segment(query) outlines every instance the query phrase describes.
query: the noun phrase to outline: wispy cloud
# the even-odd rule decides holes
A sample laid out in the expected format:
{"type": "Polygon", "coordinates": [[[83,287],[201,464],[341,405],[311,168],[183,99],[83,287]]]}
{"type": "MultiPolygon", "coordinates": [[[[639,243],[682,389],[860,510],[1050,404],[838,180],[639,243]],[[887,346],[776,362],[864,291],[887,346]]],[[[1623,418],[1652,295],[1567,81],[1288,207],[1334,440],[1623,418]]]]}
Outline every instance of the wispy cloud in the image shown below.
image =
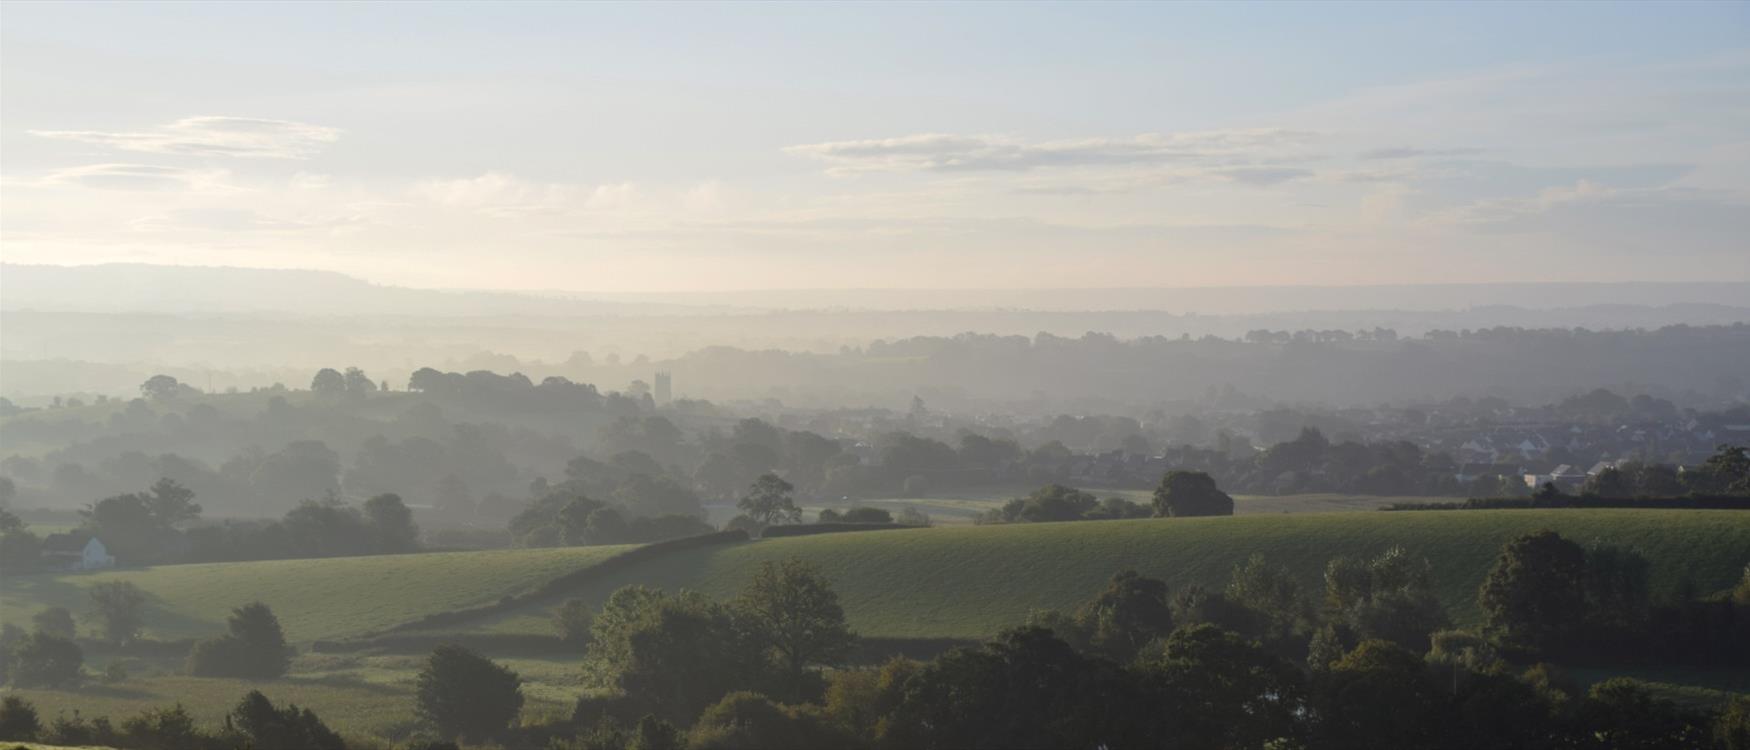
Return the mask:
{"type": "Polygon", "coordinates": [[[1143,134],[1128,138],[1095,138],[1031,142],[1010,136],[988,135],[920,134],[882,139],[827,142],[786,147],[784,152],[824,162],[831,173],[938,171],[1018,171],[1054,167],[1125,166],[1250,159],[1279,154],[1285,148],[1302,145],[1313,137],[1310,133],[1276,128],[1261,128],[1162,134],[1143,134]]]}
{"type": "Polygon", "coordinates": [[[90,144],[116,150],[171,155],[287,159],[308,159],[338,139],[341,131],[335,128],[283,120],[217,116],[201,116],[181,119],[150,131],[36,130],[28,132],[39,137],[90,144]]]}
{"type": "Polygon", "coordinates": [[[228,174],[222,170],[199,170],[167,166],[124,163],[105,163],[66,168],[50,172],[40,182],[47,186],[75,186],[98,189],[140,191],[171,190],[228,190],[225,180],[228,174]]]}

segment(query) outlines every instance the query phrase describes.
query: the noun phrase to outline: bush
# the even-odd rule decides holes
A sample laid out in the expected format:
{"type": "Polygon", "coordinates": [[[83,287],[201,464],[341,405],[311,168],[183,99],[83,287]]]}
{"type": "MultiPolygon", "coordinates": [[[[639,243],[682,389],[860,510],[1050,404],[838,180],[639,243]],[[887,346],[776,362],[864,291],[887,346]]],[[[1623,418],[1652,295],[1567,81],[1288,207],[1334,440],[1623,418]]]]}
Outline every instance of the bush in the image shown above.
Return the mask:
{"type": "Polygon", "coordinates": [[[520,677],[514,672],[461,646],[444,644],[433,651],[426,667],[417,677],[417,713],[423,719],[431,723],[443,737],[475,741],[487,740],[503,732],[520,711],[524,700],[520,687],[520,677]]]}
{"type": "Polygon", "coordinates": [[[215,676],[261,678],[274,678],[284,675],[289,667],[292,650],[287,644],[277,618],[265,604],[255,602],[236,609],[228,620],[230,634],[198,642],[191,651],[187,664],[189,673],[198,676],[215,676]]]}
{"type": "Polygon", "coordinates": [[[17,741],[31,741],[37,738],[42,729],[36,709],[28,702],[16,696],[7,696],[0,700],[0,740],[17,741]]]}
{"type": "Polygon", "coordinates": [[[572,599],[567,601],[554,612],[554,624],[562,640],[574,644],[588,643],[590,629],[593,619],[593,612],[589,603],[580,599],[572,599]]]}
{"type": "Polygon", "coordinates": [[[690,735],[688,745],[689,750],[809,750],[855,745],[854,740],[844,736],[813,707],[782,706],[757,693],[742,691],[729,694],[701,714],[690,735]]]}
{"type": "Polygon", "coordinates": [[[36,631],[22,639],[13,651],[10,667],[10,679],[13,685],[24,687],[54,687],[74,684],[80,679],[83,662],[83,651],[71,640],[36,631]]]}
{"type": "Polygon", "coordinates": [[[227,717],[227,724],[249,738],[251,750],[346,750],[346,744],[311,711],[289,703],[284,709],[276,707],[260,691],[250,691],[227,717]]]}

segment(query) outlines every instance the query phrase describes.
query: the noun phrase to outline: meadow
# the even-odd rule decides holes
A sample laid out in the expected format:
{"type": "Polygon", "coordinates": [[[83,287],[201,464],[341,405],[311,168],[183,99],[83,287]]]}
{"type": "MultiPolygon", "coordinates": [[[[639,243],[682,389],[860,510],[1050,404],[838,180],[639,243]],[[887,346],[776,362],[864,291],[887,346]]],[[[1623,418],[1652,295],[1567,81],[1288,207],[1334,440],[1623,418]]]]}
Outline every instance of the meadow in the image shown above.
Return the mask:
{"type": "MultiPolygon", "coordinates": [[[[1733,585],[1750,559],[1750,514],[1725,511],[1597,510],[1325,513],[989,526],[960,526],[794,537],[682,551],[595,579],[569,594],[597,605],[618,586],[636,583],[672,590],[693,589],[717,597],[731,597],[761,563],[795,555],[816,564],[834,581],[851,624],[863,635],[892,638],[979,638],[1023,621],[1033,609],[1070,609],[1094,594],[1113,573],[1126,568],[1166,580],[1173,589],[1193,584],[1220,588],[1234,566],[1256,552],[1289,569],[1312,591],[1320,590],[1325,562],[1338,555],[1368,556],[1398,544],[1430,560],[1440,597],[1457,625],[1477,624],[1476,592],[1504,542],[1518,535],[1547,527],[1585,544],[1604,542],[1638,549],[1653,562],[1652,587],[1655,598],[1678,591],[1686,578],[1704,593],[1733,585]]],[[[508,633],[551,634],[548,608],[532,606],[460,629],[508,633]]]]}
{"type": "Polygon", "coordinates": [[[127,580],[148,594],[145,636],[161,640],[200,638],[222,633],[231,609],[257,599],[273,607],[291,642],[353,636],[409,621],[429,613],[483,605],[530,589],[563,573],[594,564],[630,548],[626,545],[551,549],[448,552],[364,557],[172,565],[136,570],[8,576],[0,581],[0,620],[28,628],[31,615],[46,607],[63,605],[79,616],[89,608],[89,588],[104,581],[127,580]]]}

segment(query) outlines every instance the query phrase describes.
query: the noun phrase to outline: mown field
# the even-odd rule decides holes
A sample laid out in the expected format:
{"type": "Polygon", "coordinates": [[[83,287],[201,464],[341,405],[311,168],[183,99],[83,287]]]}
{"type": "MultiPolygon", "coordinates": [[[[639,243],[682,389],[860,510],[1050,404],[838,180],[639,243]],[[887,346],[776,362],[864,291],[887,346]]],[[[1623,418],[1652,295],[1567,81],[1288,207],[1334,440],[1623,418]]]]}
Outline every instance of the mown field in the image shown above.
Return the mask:
{"type": "Polygon", "coordinates": [[[0,580],[0,620],[27,628],[32,614],[49,606],[65,606],[79,616],[89,609],[89,587],[110,580],[132,581],[149,595],[145,636],[165,640],[206,637],[222,632],[231,609],[258,599],[274,609],[292,642],[348,637],[413,620],[428,613],[483,605],[527,590],[561,574],[594,564],[630,547],[606,546],[558,549],[456,552],[327,559],[175,565],[138,570],[8,576],[0,580]]]}
{"type": "MultiPolygon", "coordinates": [[[[679,552],[606,576],[575,591],[575,596],[597,604],[618,586],[637,583],[668,589],[694,589],[719,597],[731,597],[761,563],[794,555],[818,564],[834,581],[852,625],[865,635],[901,638],[978,638],[1023,621],[1032,609],[1071,608],[1096,592],[1115,571],[1130,568],[1165,580],[1172,586],[1223,586],[1235,564],[1258,552],[1294,571],[1311,590],[1319,589],[1326,560],[1338,555],[1372,555],[1398,544],[1430,559],[1442,600],[1459,625],[1479,621],[1474,595],[1503,542],[1523,533],[1547,527],[1583,543],[1601,541],[1637,548],[1653,562],[1653,595],[1675,591],[1686,576],[1703,592],[1731,586],[1750,559],[1750,514],[1727,511],[1595,510],[1516,510],[1504,511],[1290,514],[972,527],[962,526],[795,537],[679,552]]],[[[551,633],[550,618],[545,608],[532,607],[466,628],[504,633],[551,633]]]]}

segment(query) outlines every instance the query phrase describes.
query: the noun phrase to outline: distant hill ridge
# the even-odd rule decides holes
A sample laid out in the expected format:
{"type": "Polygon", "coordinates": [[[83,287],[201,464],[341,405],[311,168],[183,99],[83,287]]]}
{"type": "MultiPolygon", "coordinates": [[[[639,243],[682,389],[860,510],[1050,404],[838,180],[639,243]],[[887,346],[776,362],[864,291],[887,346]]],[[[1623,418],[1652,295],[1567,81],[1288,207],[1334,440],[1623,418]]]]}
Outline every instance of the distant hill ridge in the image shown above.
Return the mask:
{"type": "Polygon", "coordinates": [[[1502,306],[1539,310],[1596,306],[1721,305],[1749,311],[1750,282],[1702,282],[1550,283],[1260,287],[1064,289],[815,289],[626,293],[437,290],[381,285],[334,271],[133,264],[71,266],[0,264],[0,309],[15,310],[102,312],[259,313],[334,315],[642,315],[741,310],[983,310],[1099,311],[1146,310],[1223,315],[1340,310],[1456,310],[1502,306]]]}

